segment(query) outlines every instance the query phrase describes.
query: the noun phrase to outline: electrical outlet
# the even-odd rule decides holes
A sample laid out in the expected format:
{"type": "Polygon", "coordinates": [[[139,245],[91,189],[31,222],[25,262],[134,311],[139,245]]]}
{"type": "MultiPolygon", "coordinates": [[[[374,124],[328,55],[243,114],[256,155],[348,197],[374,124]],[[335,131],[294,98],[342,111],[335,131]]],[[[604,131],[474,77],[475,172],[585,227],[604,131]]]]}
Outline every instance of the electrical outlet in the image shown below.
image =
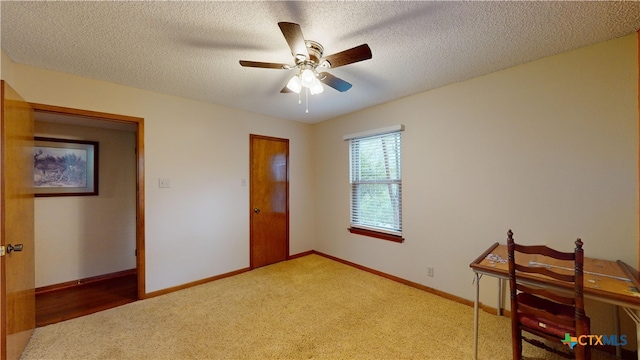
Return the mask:
{"type": "Polygon", "coordinates": [[[434,277],[434,268],[432,267],[428,267],[427,270],[427,276],[430,277],[434,277]]]}

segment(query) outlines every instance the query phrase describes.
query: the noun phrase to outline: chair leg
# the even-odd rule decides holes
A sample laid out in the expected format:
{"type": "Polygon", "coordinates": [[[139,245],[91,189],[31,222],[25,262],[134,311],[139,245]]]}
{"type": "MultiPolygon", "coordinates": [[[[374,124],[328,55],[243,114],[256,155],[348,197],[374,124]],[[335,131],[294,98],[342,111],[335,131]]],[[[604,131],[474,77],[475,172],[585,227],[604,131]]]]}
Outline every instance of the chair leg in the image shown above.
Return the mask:
{"type": "Polygon", "coordinates": [[[522,331],[518,328],[516,329],[512,329],[512,342],[513,360],[522,360],[522,331]]]}
{"type": "Polygon", "coordinates": [[[584,346],[579,346],[579,345],[575,347],[575,359],[578,360],[590,360],[591,358],[591,346],[588,345],[584,346]]]}

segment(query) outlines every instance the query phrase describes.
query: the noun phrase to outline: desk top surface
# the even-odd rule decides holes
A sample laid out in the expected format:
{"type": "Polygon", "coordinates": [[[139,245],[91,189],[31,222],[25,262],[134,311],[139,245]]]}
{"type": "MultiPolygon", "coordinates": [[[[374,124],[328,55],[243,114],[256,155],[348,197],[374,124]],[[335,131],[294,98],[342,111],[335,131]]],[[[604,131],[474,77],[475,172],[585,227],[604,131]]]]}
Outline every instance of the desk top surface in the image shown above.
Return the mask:
{"type": "MultiPolygon", "coordinates": [[[[584,295],[603,299],[617,300],[617,302],[628,303],[640,308],[640,293],[626,273],[617,262],[585,257],[584,262],[584,295]]],[[[508,277],[507,246],[496,243],[469,265],[477,272],[485,273],[504,278],[508,277]]],[[[554,272],[573,274],[573,263],[569,261],[560,261],[537,255],[532,255],[517,253],[515,262],[525,264],[533,262],[541,266],[550,266],[554,272]]],[[[547,277],[536,274],[526,274],[528,279],[546,285],[554,285],[558,283],[547,277]]]]}

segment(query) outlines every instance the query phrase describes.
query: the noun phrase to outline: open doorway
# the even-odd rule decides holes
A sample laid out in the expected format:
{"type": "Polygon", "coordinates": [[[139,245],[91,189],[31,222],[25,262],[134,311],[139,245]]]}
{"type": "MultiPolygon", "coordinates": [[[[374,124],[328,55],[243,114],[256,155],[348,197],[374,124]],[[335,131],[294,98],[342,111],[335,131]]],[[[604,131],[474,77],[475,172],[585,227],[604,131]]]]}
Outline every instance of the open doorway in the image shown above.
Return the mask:
{"type": "Polygon", "coordinates": [[[91,196],[36,196],[35,214],[36,250],[36,323],[41,326],[122,305],[145,297],[144,244],[144,222],[143,119],[133,117],[31,103],[34,109],[35,136],[52,139],[68,139],[98,142],[99,148],[95,170],[98,175],[98,194],[91,196]]]}

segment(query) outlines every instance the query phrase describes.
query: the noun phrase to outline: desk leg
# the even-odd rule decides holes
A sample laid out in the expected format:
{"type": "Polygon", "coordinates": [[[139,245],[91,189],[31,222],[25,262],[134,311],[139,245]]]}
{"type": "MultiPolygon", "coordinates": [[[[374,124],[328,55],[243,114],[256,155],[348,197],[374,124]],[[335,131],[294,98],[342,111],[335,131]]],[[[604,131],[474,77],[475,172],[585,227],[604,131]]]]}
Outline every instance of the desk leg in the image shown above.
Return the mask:
{"type": "Polygon", "coordinates": [[[474,314],[474,360],[477,360],[478,356],[478,338],[479,316],[479,283],[481,275],[475,272],[475,291],[474,314]]]}
{"type": "MultiPolygon", "coordinates": [[[[616,337],[616,339],[620,339],[620,331],[621,333],[620,327],[619,306],[615,304],[614,309],[614,325],[616,337]]],[[[617,358],[621,358],[621,347],[620,345],[616,345],[616,356],[617,358]]]]}
{"type": "Polygon", "coordinates": [[[635,323],[636,324],[636,328],[638,347],[639,351],[638,352],[638,360],[640,360],[640,316],[638,313],[638,311],[624,307],[622,307],[629,316],[635,323]]]}
{"type": "Polygon", "coordinates": [[[497,311],[497,316],[502,316],[503,300],[502,302],[503,296],[503,280],[499,278],[498,279],[498,292],[497,311]]]}

